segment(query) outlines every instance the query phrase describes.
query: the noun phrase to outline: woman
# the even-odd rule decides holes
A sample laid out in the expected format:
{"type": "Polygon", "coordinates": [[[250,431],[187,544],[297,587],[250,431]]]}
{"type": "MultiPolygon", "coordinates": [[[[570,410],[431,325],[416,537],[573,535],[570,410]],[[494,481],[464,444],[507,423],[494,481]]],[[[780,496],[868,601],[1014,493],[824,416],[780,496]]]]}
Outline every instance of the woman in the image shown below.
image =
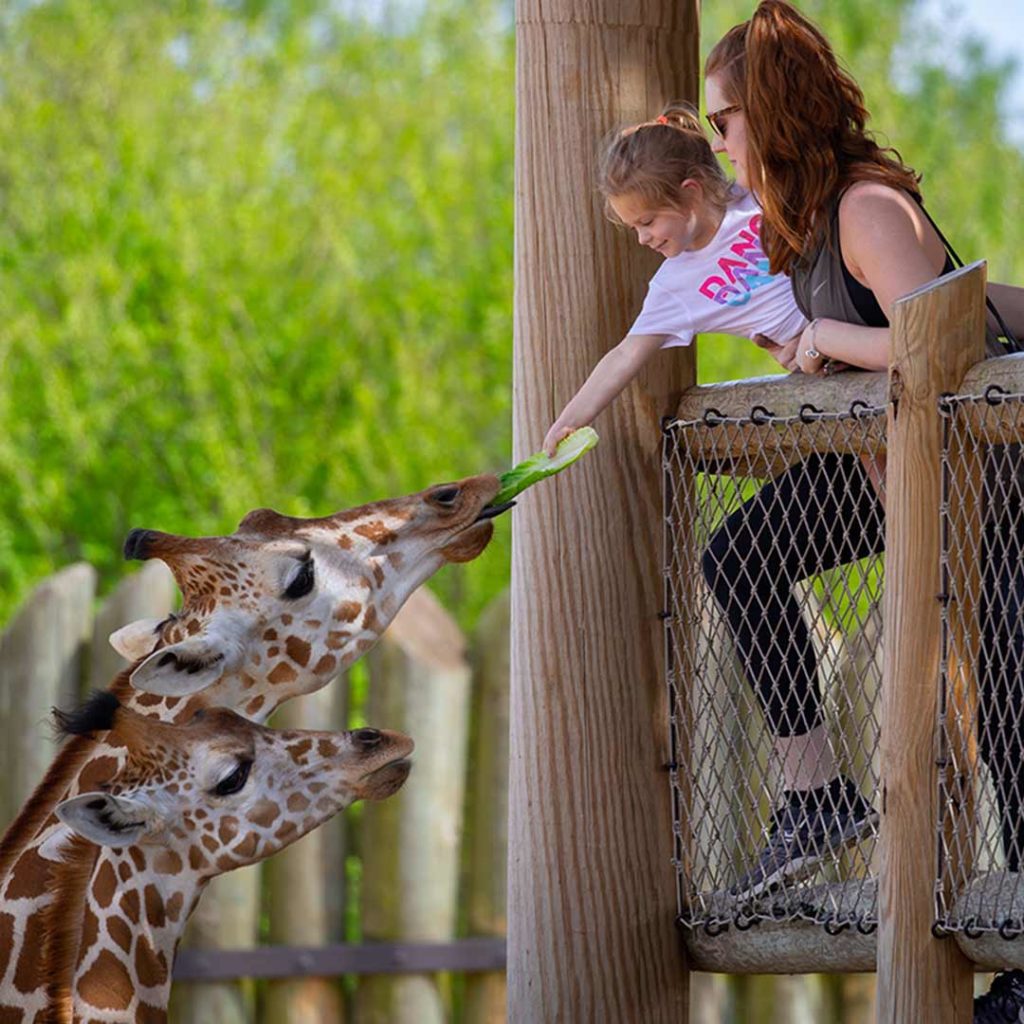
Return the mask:
{"type": "MultiPolygon", "coordinates": [[[[735,27],[712,50],[705,67],[708,119],[716,133],[715,150],[727,154],[739,183],[754,191],[764,211],[762,242],[772,273],[788,273],[809,326],[794,340],[762,342],[783,366],[816,375],[832,361],[875,370],[888,367],[890,352],[889,316],[896,299],[954,268],[922,204],[918,177],[893,150],[881,148],[866,130],[867,113],[859,86],[840,67],[825,36],[784,0],[763,0],[749,22],[735,27]]],[[[733,890],[746,898],[811,872],[825,855],[870,833],[877,815],[850,780],[842,777],[822,723],[815,656],[791,588],[795,581],[883,550],[884,512],[861,464],[854,456],[813,456],[770,483],[732,515],[712,539],[703,561],[704,574],[727,618],[739,654],[773,732],[787,793],[756,864],[733,890]]],[[[989,663],[982,665],[981,749],[995,776],[1010,870],[1017,870],[1024,845],[1020,797],[1024,784],[1019,753],[985,729],[983,706],[1007,703],[1015,678],[989,663]]],[[[1020,561],[1021,541],[1016,531],[986,530],[986,549],[998,538],[1000,556],[987,560],[985,593],[1018,586],[1020,581],[996,579],[1001,566],[1020,561]]],[[[1015,332],[1024,333],[1022,290],[992,284],[990,294],[1015,332]]],[[[989,641],[1002,632],[1020,649],[1020,640],[1005,599],[984,610],[989,641]]],[[[989,341],[990,355],[1003,352],[993,334],[989,341]]]]}

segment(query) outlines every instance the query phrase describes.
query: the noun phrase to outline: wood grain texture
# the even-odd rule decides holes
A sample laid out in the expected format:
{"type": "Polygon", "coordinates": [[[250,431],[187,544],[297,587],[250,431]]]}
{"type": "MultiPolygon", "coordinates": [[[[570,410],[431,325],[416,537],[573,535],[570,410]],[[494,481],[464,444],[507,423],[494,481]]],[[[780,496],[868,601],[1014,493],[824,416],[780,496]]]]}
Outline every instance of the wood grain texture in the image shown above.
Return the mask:
{"type": "Polygon", "coordinates": [[[881,705],[882,807],[877,1006],[878,1024],[952,1024],[971,1020],[972,968],[955,943],[934,938],[937,818],[935,741],[941,636],[940,593],[940,464],[941,430],[936,400],[941,393],[956,391],[969,368],[984,356],[984,264],[972,264],[897,301],[893,311],[890,392],[896,403],[889,415],[884,633],[886,638],[881,705]]]}
{"type": "MultiPolygon", "coordinates": [[[[687,976],[673,920],[676,911],[667,777],[660,767],[668,758],[660,625],[661,575],[660,418],[675,409],[682,391],[694,382],[691,351],[664,353],[596,422],[603,442],[572,471],[526,493],[513,517],[509,869],[509,1020],[519,1022],[686,1022],[687,976]]],[[[517,16],[516,255],[514,430],[517,459],[538,448],[548,426],[602,355],[621,338],[638,310],[656,259],[606,222],[593,182],[599,140],[612,128],[652,116],[667,99],[697,97],[697,3],[596,4],[539,1],[520,5],[517,16]]]]}

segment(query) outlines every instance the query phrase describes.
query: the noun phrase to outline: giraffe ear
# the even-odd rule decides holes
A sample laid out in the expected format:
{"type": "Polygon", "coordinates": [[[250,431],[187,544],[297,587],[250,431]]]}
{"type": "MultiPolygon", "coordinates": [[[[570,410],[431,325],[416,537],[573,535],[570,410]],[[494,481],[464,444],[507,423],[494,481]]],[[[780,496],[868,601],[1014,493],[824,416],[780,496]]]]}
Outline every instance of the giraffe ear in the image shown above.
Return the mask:
{"type": "Polygon", "coordinates": [[[218,681],[225,671],[225,656],[205,638],[197,636],[157,650],[136,668],[130,678],[131,685],[138,690],[165,696],[186,696],[204,689],[218,681]]]}
{"type": "Polygon", "coordinates": [[[64,801],[57,805],[55,812],[58,818],[76,833],[96,844],[113,847],[128,847],[138,842],[149,829],[149,809],[141,802],[100,792],[91,792],[64,801]]]}
{"type": "Polygon", "coordinates": [[[133,663],[151,654],[159,639],[158,629],[165,619],[155,618],[144,618],[136,621],[120,628],[109,636],[109,641],[114,650],[128,661],[133,663]]]}

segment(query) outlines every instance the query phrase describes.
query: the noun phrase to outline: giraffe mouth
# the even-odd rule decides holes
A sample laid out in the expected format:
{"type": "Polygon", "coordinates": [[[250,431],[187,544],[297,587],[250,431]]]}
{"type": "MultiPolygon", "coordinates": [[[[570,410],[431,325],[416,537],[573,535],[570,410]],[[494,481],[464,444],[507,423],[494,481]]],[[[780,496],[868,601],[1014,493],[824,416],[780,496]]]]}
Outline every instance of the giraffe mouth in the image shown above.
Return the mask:
{"type": "Polygon", "coordinates": [[[374,800],[382,800],[394,794],[402,787],[409,775],[412,767],[412,761],[407,758],[400,758],[386,764],[372,772],[363,779],[361,786],[363,799],[374,800]]]}
{"type": "Polygon", "coordinates": [[[487,505],[478,515],[474,522],[475,523],[492,519],[512,508],[517,503],[513,500],[495,505],[487,505]]]}

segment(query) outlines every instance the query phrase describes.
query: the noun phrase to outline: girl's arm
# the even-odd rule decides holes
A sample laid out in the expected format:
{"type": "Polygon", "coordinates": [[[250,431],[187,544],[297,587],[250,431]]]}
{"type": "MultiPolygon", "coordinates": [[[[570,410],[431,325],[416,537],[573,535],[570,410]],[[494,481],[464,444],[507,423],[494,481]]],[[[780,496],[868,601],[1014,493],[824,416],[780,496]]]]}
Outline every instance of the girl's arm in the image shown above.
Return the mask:
{"type": "Polygon", "coordinates": [[[543,448],[550,457],[560,440],[576,429],[591,423],[637,374],[644,364],[665,342],[667,335],[629,335],[603,357],[549,429],[543,443],[543,448]]]}
{"type": "MultiPolygon", "coordinates": [[[[852,275],[873,292],[886,317],[891,319],[893,305],[896,300],[939,276],[945,261],[945,249],[911,197],[896,189],[874,182],[861,182],[851,187],[842,199],[839,212],[840,242],[844,259],[852,275]]],[[[888,328],[870,328],[822,318],[805,329],[798,355],[801,369],[809,373],[819,372],[826,358],[837,359],[850,365],[875,370],[887,369],[890,359],[890,333],[888,328]],[[808,350],[817,351],[822,359],[806,356],[808,350]]]]}

